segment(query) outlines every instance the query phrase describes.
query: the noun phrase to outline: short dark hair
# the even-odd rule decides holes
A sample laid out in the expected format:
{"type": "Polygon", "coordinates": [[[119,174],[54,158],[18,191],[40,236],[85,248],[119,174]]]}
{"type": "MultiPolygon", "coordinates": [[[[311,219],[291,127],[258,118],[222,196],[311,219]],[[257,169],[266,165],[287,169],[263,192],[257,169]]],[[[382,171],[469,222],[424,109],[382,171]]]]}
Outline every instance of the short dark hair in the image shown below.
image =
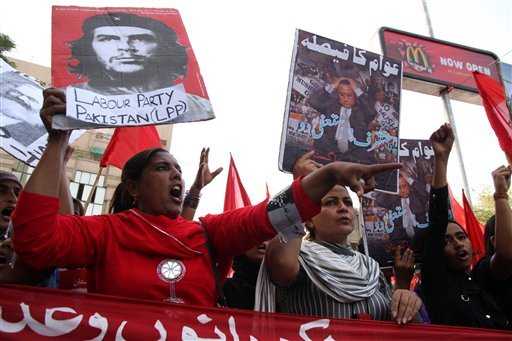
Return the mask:
{"type": "Polygon", "coordinates": [[[447,226],[450,223],[452,223],[460,227],[460,228],[464,233],[465,235],[469,237],[468,233],[467,232],[463,226],[458,222],[452,219],[448,219],[447,222],[447,226]]]}
{"type": "Polygon", "coordinates": [[[131,209],[131,208],[135,207],[133,198],[128,191],[127,181],[139,181],[145,168],[147,167],[153,156],[160,152],[168,153],[168,151],[162,148],[154,148],[150,149],[147,149],[134,155],[125,164],[122,171],[121,182],[115,189],[109,210],[110,213],[116,213],[131,209]]]}
{"type": "Polygon", "coordinates": [[[99,27],[108,26],[128,26],[145,28],[150,30],[157,35],[158,49],[155,59],[156,65],[154,65],[156,70],[168,70],[168,75],[171,81],[185,75],[187,70],[187,56],[185,47],[179,44],[177,40],[177,35],[175,31],[163,23],[152,18],[139,16],[134,14],[118,12],[107,12],[109,13],[94,16],[87,18],[82,25],[83,36],[77,40],[70,42],[71,56],[68,64],[68,68],[71,73],[88,76],[89,80],[101,79],[105,77],[101,70],[98,70],[98,61],[92,47],[92,41],[94,29],[99,27]]]}

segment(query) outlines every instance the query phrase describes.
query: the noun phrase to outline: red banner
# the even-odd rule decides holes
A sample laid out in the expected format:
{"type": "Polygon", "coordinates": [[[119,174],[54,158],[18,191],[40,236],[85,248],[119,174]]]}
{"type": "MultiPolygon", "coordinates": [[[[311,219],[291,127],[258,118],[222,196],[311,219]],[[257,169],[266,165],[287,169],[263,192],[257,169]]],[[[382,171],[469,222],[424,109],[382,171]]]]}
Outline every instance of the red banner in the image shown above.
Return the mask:
{"type": "Polygon", "coordinates": [[[491,77],[499,82],[500,78],[496,63],[498,59],[493,53],[468,47],[461,45],[388,28],[381,28],[381,42],[384,54],[389,57],[398,59],[403,61],[404,76],[473,92],[479,92],[472,75],[472,71],[477,71],[491,77]]]}
{"type": "Polygon", "coordinates": [[[0,340],[40,340],[47,337],[53,340],[234,340],[355,340],[359,341],[372,340],[438,340],[442,339],[457,340],[511,340],[512,333],[480,329],[411,324],[403,327],[391,322],[326,319],[310,317],[299,317],[277,314],[262,314],[248,311],[208,308],[143,301],[97,295],[80,294],[66,291],[16,286],[0,286],[0,340]]]}

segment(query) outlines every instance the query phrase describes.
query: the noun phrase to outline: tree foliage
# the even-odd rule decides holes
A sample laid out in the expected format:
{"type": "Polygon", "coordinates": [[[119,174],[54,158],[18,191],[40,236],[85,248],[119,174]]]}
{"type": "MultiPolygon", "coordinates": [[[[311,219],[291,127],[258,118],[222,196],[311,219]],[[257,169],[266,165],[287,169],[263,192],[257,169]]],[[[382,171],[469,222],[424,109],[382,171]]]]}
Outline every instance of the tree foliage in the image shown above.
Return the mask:
{"type": "Polygon", "coordinates": [[[1,33],[0,34],[0,58],[10,65],[15,66],[14,62],[10,61],[5,55],[5,52],[7,52],[14,48],[16,46],[14,42],[8,35],[1,33]]]}
{"type": "MultiPolygon", "coordinates": [[[[495,208],[493,196],[494,191],[490,189],[484,189],[479,195],[477,204],[473,208],[475,214],[478,219],[481,223],[485,224],[490,217],[495,214],[495,208]]],[[[509,204],[512,205],[512,198],[509,192],[509,204]]]]}

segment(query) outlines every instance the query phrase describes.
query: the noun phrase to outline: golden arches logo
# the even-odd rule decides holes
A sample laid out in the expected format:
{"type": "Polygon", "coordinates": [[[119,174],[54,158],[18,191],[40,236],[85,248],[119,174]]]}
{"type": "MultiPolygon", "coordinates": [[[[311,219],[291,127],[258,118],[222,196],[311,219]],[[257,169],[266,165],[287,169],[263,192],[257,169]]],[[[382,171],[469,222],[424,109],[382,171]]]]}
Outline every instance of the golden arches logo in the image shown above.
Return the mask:
{"type": "Polygon", "coordinates": [[[430,73],[433,71],[429,63],[427,56],[424,51],[422,47],[416,46],[408,46],[406,49],[406,60],[415,70],[420,71],[426,71],[430,73]]]}

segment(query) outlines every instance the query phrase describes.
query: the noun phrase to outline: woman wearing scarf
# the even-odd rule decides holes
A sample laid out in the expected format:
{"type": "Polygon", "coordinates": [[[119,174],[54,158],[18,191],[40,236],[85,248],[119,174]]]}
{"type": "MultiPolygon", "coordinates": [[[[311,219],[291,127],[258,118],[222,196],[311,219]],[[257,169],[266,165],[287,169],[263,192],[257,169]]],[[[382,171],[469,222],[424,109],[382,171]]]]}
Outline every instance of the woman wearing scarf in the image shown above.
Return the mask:
{"type": "Polygon", "coordinates": [[[65,93],[55,89],[46,89],[43,94],[45,99],[41,115],[49,134],[48,146],[20,197],[13,219],[15,248],[21,258],[36,269],[53,266],[66,267],[90,267],[95,280],[95,292],[104,294],[214,307],[219,297],[219,282],[216,278],[215,264],[222,268],[223,263],[279,233],[285,238],[291,238],[302,232],[302,223],[318,213],[320,199],[336,184],[342,184],[362,193],[360,178],[370,180],[376,173],[398,168],[397,164],[369,166],[337,162],[322,168],[308,176],[294,181],[291,186],[270,201],[216,215],[208,215],[196,222],[181,218],[184,186],[179,163],[169,152],[159,148],[146,150],[133,156],[123,168],[120,186],[116,191],[115,214],[81,217],[58,214],[58,182],[62,174],[62,164],[70,133],[50,129],[53,115],[65,113],[66,104],[65,93]]]}
{"type": "MultiPolygon", "coordinates": [[[[418,296],[410,290],[398,289],[392,292],[375,260],[351,249],[346,240],[353,229],[354,210],[352,201],[346,188],[336,184],[321,200],[321,212],[305,223],[310,235],[304,240],[302,235],[285,241],[274,238],[269,244],[264,264],[260,270],[256,292],[256,310],[339,318],[369,318],[379,320],[395,320],[401,324],[411,321],[420,309],[422,303],[418,296]]],[[[319,165],[309,159],[311,152],[299,159],[294,170],[295,175],[313,172],[319,165]]],[[[369,188],[374,184],[368,181],[369,188]]]]}

